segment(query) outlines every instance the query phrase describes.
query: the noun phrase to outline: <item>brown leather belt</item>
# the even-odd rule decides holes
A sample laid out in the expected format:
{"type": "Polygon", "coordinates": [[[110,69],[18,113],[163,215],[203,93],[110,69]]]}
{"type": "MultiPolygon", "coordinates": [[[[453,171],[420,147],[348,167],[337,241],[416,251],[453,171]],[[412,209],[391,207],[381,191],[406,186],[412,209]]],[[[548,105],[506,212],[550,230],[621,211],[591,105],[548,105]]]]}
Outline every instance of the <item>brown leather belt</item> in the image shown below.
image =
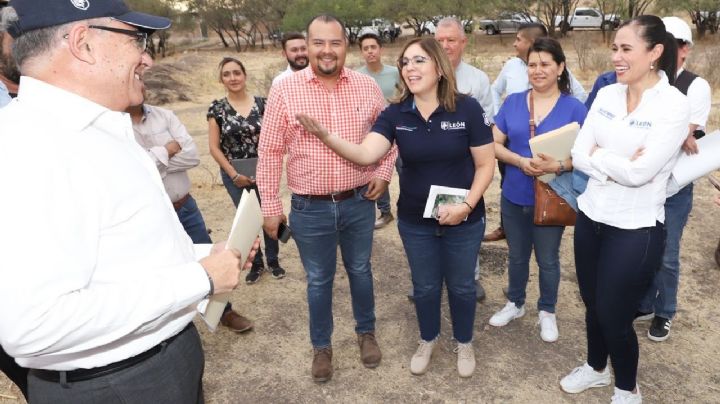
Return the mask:
{"type": "Polygon", "coordinates": [[[331,194],[321,195],[297,195],[297,196],[308,199],[315,200],[322,200],[326,201],[339,202],[348,199],[352,197],[364,187],[367,185],[362,185],[353,189],[352,189],[331,194]]]}
{"type": "Polygon", "coordinates": [[[182,208],[182,207],[188,200],[190,198],[190,194],[189,193],[179,199],[177,201],[173,202],[173,206],[176,211],[177,211],[182,208]]]}
{"type": "Polygon", "coordinates": [[[70,371],[57,371],[34,369],[31,370],[32,374],[41,379],[46,381],[58,383],[68,383],[88,380],[111,374],[136,365],[146,360],[160,352],[178,337],[194,327],[191,321],[186,327],[177,334],[169,338],[150,349],[135,356],[97,368],[87,369],[78,369],[70,371]]]}

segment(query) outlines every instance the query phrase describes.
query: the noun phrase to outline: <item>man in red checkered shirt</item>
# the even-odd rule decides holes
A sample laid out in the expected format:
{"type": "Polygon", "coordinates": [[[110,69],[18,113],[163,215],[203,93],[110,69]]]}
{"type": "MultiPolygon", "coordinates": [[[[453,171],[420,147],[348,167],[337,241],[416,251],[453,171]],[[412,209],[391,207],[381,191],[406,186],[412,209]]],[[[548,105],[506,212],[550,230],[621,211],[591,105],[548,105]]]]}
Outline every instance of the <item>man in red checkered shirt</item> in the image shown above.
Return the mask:
{"type": "Polygon", "coordinates": [[[376,166],[359,166],[342,159],[314,136],[306,132],[295,117],[299,112],[314,117],[334,134],[355,143],[361,143],[385,104],[381,90],[372,78],[343,67],[348,46],[344,26],[334,16],[322,15],[313,19],[307,27],[310,68],[296,72],[271,88],[260,137],[257,182],[261,196],[265,231],[275,238],[280,223],[286,221],[279,195],[279,186],[282,170],[283,157],[287,153],[287,184],[292,192],[290,220],[294,238],[307,276],[310,336],[314,351],[311,373],[315,381],[324,382],[333,377],[331,337],[333,329],[332,304],[332,291],[336,265],[336,251],[339,244],[349,281],[361,359],[366,368],[374,368],[380,363],[381,353],[375,338],[374,295],[370,261],[374,223],[374,202],[388,187],[397,153],[394,149],[376,166]]]}

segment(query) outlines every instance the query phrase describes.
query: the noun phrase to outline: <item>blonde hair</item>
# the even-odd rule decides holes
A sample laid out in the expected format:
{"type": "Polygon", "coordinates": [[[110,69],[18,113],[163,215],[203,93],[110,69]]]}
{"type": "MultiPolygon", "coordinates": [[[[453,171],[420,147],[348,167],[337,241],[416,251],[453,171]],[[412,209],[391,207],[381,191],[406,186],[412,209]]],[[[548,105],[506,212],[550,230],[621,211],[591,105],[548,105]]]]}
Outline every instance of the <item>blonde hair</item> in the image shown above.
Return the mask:
{"type": "MultiPolygon", "coordinates": [[[[416,38],[407,42],[400,53],[400,58],[402,58],[407,49],[411,46],[417,44],[421,49],[427,53],[434,62],[440,74],[440,79],[438,83],[437,92],[438,101],[444,108],[447,112],[454,112],[456,108],[456,99],[459,94],[456,87],[456,79],[454,69],[441,45],[433,37],[426,37],[422,38],[416,38]]],[[[400,96],[392,102],[400,103],[410,97],[411,93],[402,79],[399,84],[400,96]]],[[[402,78],[402,69],[398,59],[398,72],[402,78]]]]}

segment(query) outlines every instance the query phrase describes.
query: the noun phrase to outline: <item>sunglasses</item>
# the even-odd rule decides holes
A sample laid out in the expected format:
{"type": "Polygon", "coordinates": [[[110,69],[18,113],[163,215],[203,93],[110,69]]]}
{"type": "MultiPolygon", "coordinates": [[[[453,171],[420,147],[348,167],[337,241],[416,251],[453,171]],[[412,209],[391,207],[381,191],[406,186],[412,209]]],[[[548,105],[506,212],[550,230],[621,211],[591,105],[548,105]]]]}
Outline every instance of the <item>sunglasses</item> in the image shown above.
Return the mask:
{"type": "Polygon", "coordinates": [[[430,58],[428,57],[418,55],[411,58],[403,57],[397,60],[398,66],[402,69],[411,64],[416,67],[418,67],[430,61],[430,58]]]}
{"type": "Polygon", "coordinates": [[[147,48],[148,37],[148,33],[143,31],[135,30],[130,30],[111,27],[95,25],[88,25],[89,28],[107,31],[115,33],[123,34],[129,36],[134,37],[136,45],[140,50],[144,52],[147,48]]]}

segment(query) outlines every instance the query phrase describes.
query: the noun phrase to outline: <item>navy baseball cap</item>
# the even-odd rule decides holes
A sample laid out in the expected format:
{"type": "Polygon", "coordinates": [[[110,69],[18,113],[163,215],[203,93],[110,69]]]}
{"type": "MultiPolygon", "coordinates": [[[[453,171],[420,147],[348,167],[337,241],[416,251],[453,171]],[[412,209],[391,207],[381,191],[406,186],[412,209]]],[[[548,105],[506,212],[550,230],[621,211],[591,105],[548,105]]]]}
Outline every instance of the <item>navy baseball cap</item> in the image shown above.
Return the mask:
{"type": "Polygon", "coordinates": [[[27,32],[34,30],[82,20],[105,17],[110,17],[118,21],[149,31],[169,28],[172,22],[167,18],[131,11],[123,0],[11,0],[9,5],[14,8],[18,16],[18,20],[7,29],[13,38],[17,38],[27,32]]]}

